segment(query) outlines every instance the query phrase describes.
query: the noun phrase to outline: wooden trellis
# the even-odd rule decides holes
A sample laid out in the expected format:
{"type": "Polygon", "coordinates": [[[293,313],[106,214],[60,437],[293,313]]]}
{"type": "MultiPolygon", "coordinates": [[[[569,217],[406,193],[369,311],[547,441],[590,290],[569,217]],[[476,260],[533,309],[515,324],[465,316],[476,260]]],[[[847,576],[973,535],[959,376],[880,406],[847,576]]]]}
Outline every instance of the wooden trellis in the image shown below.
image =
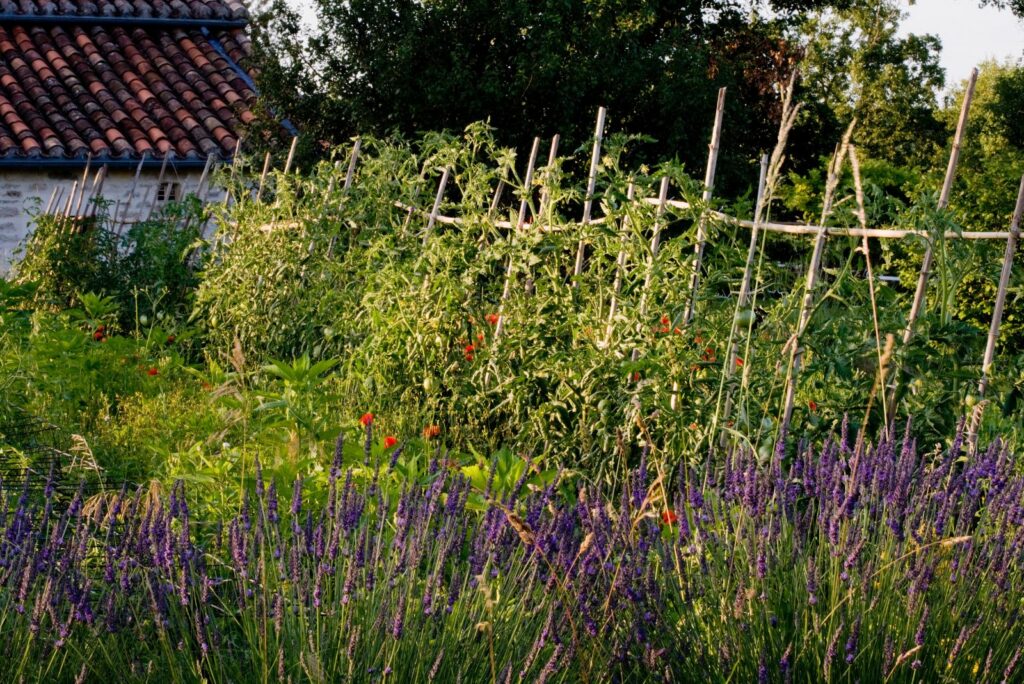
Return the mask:
{"type": "MultiPolygon", "coordinates": [[[[821,220],[818,224],[783,223],[766,220],[784,156],[785,142],[799,107],[791,103],[792,83],[786,94],[778,143],[771,155],[762,156],[753,219],[741,219],[710,208],[721,141],[726,89],[718,93],[699,212],[694,218],[697,230],[683,325],[691,325],[695,317],[709,220],[750,231],[749,249],[737,297],[737,310],[749,308],[760,237],[767,233],[814,237],[800,314],[788,346],[790,358],[785,385],[783,424],[791,418],[801,362],[800,339],[810,324],[823,250],[828,238],[836,236],[861,237],[859,249],[866,255],[870,274],[870,240],[929,239],[928,231],[867,227],[854,148],[849,143],[849,131],[839,147],[828,176],[821,220]],[[855,169],[860,227],[846,228],[827,225],[834,193],[843,162],[848,156],[855,169]]],[[[527,217],[541,138],[534,139],[514,221],[494,219],[509,178],[499,180],[487,213],[495,227],[510,230],[513,237],[523,229],[547,231],[580,231],[570,283],[575,288],[586,266],[586,227],[606,222],[609,218],[592,216],[603,140],[607,123],[607,111],[601,106],[597,115],[581,219],[577,222],[544,225],[543,220],[551,212],[549,185],[551,168],[556,164],[559,136],[552,138],[546,170],[540,174],[541,194],[539,208],[528,226],[527,217]]],[[[995,353],[1024,207],[1024,176],[1022,179],[1012,220],[1007,231],[944,232],[945,240],[1003,240],[1006,246],[983,359],[977,394],[984,398],[995,353]]],[[[669,199],[669,178],[662,178],[657,197],[634,197],[635,188],[631,183],[626,201],[655,205],[657,209],[650,251],[641,297],[641,308],[645,308],[659,246],[665,208],[697,210],[686,201],[669,199]]],[[[431,208],[426,210],[396,202],[408,215],[407,221],[417,214],[423,217],[422,241],[425,246],[438,225],[460,225],[461,217],[442,215],[441,208],[453,168],[443,167],[431,208]]],[[[960,115],[938,204],[940,211],[948,207],[978,70],[971,74],[960,115]]],[[[90,172],[89,161],[81,179],[73,183],[65,202],[62,189],[55,187],[45,211],[68,217],[77,215],[85,199],[90,172]]],[[[902,339],[904,345],[910,342],[924,304],[931,272],[932,244],[928,241],[902,339]]],[[[626,266],[624,246],[616,261],[605,341],[610,341],[626,266]]],[[[495,337],[504,333],[504,303],[509,296],[515,265],[510,255],[506,265],[501,304],[495,337]]],[[[889,374],[890,385],[883,385],[883,413],[894,416],[899,368],[889,374]]],[[[362,139],[355,138],[342,188],[346,194],[355,181],[362,139]]],[[[737,328],[735,320],[724,359],[724,377],[731,376],[737,366],[737,328]]],[[[261,201],[270,170],[270,155],[266,154],[253,199],[261,201]]],[[[93,180],[89,198],[99,198],[106,170],[102,168],[93,180]]],[[[291,173],[297,141],[293,139],[283,173],[291,173]]],[[[199,182],[198,194],[207,182],[214,160],[210,157],[199,182]]],[[[670,408],[675,410],[680,386],[674,382],[670,396],[670,408]]],[[[975,436],[981,411],[973,412],[969,433],[975,436]]],[[[620,227],[622,244],[628,240],[628,219],[620,227]]],[[[115,223],[120,224],[128,210],[125,205],[123,214],[115,210],[115,223]]],[[[325,198],[320,217],[327,215],[329,197],[325,198]]],[[[726,396],[725,415],[730,414],[730,398],[726,396]]],[[[237,175],[237,153],[231,176],[237,175]]],[[[168,161],[166,157],[160,173],[162,177],[168,161]]],[[[744,366],[744,384],[750,368],[744,366]]],[[[333,177],[327,195],[334,191],[333,177]]],[[[875,333],[879,335],[876,312],[875,333]]]]}

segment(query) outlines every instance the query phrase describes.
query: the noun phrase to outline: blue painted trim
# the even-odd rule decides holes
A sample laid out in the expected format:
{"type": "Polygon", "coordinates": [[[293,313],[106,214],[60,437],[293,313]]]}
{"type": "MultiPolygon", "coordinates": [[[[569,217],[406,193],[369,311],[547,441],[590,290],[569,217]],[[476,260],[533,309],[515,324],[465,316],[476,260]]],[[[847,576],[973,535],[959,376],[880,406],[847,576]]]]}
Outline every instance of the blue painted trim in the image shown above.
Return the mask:
{"type": "Polygon", "coordinates": [[[159,28],[163,29],[176,28],[198,28],[233,29],[247,27],[249,19],[201,19],[166,17],[140,17],[85,15],[39,15],[0,13],[0,25],[43,26],[120,26],[128,28],[159,28]]]}

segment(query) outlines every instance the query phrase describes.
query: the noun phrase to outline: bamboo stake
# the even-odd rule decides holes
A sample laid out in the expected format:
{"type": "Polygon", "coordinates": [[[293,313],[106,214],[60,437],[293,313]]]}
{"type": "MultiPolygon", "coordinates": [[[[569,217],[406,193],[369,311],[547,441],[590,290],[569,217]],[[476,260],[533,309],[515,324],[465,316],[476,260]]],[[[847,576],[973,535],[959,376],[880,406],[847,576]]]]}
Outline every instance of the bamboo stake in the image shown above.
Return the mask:
{"type": "Polygon", "coordinates": [[[151,217],[158,201],[160,189],[164,182],[167,167],[170,157],[174,155],[173,151],[168,151],[165,155],[162,161],[154,194],[146,219],[147,220],[151,217]]]}
{"type": "MultiPolygon", "coordinates": [[[[971,72],[964,98],[942,188],[938,202],[938,209],[943,210],[947,208],[958,162],[961,147],[978,74],[977,67],[971,72]]],[[[915,325],[924,304],[925,295],[933,257],[932,246],[930,242],[925,251],[912,305],[903,337],[903,344],[907,345],[913,337],[915,325]]]]}
{"type": "MultiPolygon", "coordinates": [[[[961,109],[946,171],[937,207],[941,211],[947,208],[958,162],[961,147],[975,88],[978,72],[977,67],[971,72],[961,109]]],[[[908,345],[914,335],[916,323],[925,304],[925,297],[933,259],[933,246],[929,238],[923,258],[911,308],[902,338],[903,345],[908,345]]],[[[892,383],[889,389],[888,416],[894,416],[897,408],[897,385],[903,369],[897,369],[892,375],[892,383]]]]}
{"type": "Polygon", "coordinates": [[[203,187],[207,182],[209,173],[214,160],[214,154],[210,153],[207,157],[207,160],[196,186],[195,195],[199,198],[201,202],[205,202],[205,195],[203,195],[203,187]]]}
{"type": "MultiPolygon", "coordinates": [[[[616,274],[613,283],[613,291],[609,306],[609,311],[604,342],[605,348],[610,344],[614,326],[614,320],[618,310],[618,296],[621,292],[627,255],[626,246],[628,242],[629,222],[628,212],[623,218],[620,225],[620,248],[616,261],[616,274]]],[[[634,183],[630,182],[627,189],[627,200],[632,200],[634,195],[635,187],[634,183]]]]}
{"type": "MultiPolygon", "coordinates": [[[[582,225],[584,229],[591,223],[592,209],[600,157],[601,147],[603,139],[606,119],[606,107],[599,107],[598,112],[588,180],[587,191],[584,203],[582,225]]],[[[581,237],[578,245],[574,270],[574,276],[573,287],[578,286],[578,279],[583,269],[586,244],[585,237],[581,237]]]]}
{"type": "MultiPolygon", "coordinates": [[[[229,206],[231,199],[231,191],[236,175],[237,170],[241,162],[241,155],[242,139],[240,136],[236,141],[236,143],[232,157],[232,161],[230,170],[229,179],[225,192],[225,196],[223,202],[223,206],[225,209],[229,206]]],[[[233,232],[237,234],[237,224],[233,232]]]]}
{"type": "MultiPolygon", "coordinates": [[[[509,239],[515,239],[525,223],[529,199],[532,188],[533,175],[540,144],[540,137],[535,137],[528,162],[524,183],[524,192],[517,215],[515,227],[509,239]]],[[[495,329],[495,339],[500,338],[504,328],[504,305],[510,293],[514,262],[511,253],[507,261],[505,278],[499,308],[498,319],[495,329]]]]}
{"type": "Polygon", "coordinates": [[[261,200],[261,196],[269,173],[271,161],[271,155],[268,150],[265,154],[264,161],[255,199],[257,203],[261,200]]]}
{"type": "Polygon", "coordinates": [[[855,124],[851,123],[831,163],[826,184],[821,223],[822,227],[816,235],[811,259],[807,271],[804,295],[797,329],[786,345],[790,347],[790,360],[786,375],[784,407],[781,425],[783,429],[789,425],[795,399],[795,392],[803,355],[803,347],[800,341],[809,324],[814,305],[814,291],[817,285],[827,234],[826,221],[831,212],[835,191],[838,186],[841,170],[849,149],[849,141],[855,124]]]}
{"type": "MultiPolygon", "coordinates": [[[[743,274],[737,299],[737,310],[742,310],[748,307],[754,263],[756,257],[762,217],[765,213],[768,200],[768,181],[770,161],[767,153],[761,156],[758,186],[749,245],[743,274]]],[[[731,377],[736,364],[738,344],[736,338],[738,327],[735,318],[731,324],[730,337],[726,354],[726,367],[724,371],[725,377],[731,377]]],[[[730,394],[726,398],[723,410],[723,421],[731,414],[732,398],[730,394]]],[[[780,141],[773,152],[772,159],[781,158],[781,153],[776,154],[784,142],[780,134],[780,141]]],[[[678,381],[673,386],[673,395],[671,399],[675,399],[678,392],[678,381]]],[[[670,399],[670,406],[675,409],[675,403],[670,399]]],[[[723,431],[721,439],[724,445],[725,434],[723,431]]]]}
{"type": "Polygon", "coordinates": [[[85,187],[88,179],[91,168],[92,155],[90,151],[87,157],[87,162],[80,183],[78,184],[79,192],[78,197],[75,201],[73,210],[73,214],[77,216],[80,212],[86,189],[85,187]]]}
{"type": "MultiPolygon", "coordinates": [[[[712,199],[718,158],[725,102],[726,88],[722,87],[718,92],[715,115],[710,144],[702,197],[703,206],[706,208],[712,199]]],[[[700,280],[703,254],[707,240],[706,232],[707,212],[703,211],[699,219],[697,229],[697,243],[694,248],[694,259],[690,287],[690,298],[684,318],[684,324],[689,325],[693,319],[700,280]]]]}
{"type": "Polygon", "coordinates": [[[98,201],[101,197],[103,188],[107,174],[108,168],[105,163],[96,174],[90,194],[90,202],[86,212],[88,216],[95,216],[98,206],[98,201]]]}
{"type": "MultiPolygon", "coordinates": [[[[866,426],[877,389],[885,389],[886,356],[883,352],[882,347],[873,269],[871,260],[869,239],[867,235],[863,235],[861,247],[865,260],[871,306],[878,367],[878,379],[873,385],[866,407],[864,423],[866,426]]],[[[867,216],[859,162],[855,147],[849,146],[849,156],[854,179],[857,204],[857,215],[859,223],[862,228],[867,228],[867,216]]],[[[888,435],[888,408],[883,396],[882,406],[883,414],[883,429],[888,435]]],[[[891,334],[888,339],[892,340],[891,334]]]]}
{"type": "Polygon", "coordinates": [[[551,171],[556,161],[560,138],[560,134],[556,134],[552,137],[547,164],[539,206],[538,215],[542,220],[548,210],[548,204],[550,196],[550,186],[551,171]]]}
{"type": "Polygon", "coordinates": [[[64,219],[70,217],[77,191],[78,185],[78,180],[73,181],[66,205],[63,212],[64,219]]]}
{"type": "Polygon", "coordinates": [[[59,189],[59,185],[54,185],[51,195],[43,211],[43,215],[49,215],[54,205],[57,195],[59,189]]]}
{"type": "MultiPolygon", "coordinates": [[[[641,321],[645,319],[648,311],[648,294],[653,278],[655,262],[660,249],[661,222],[667,202],[667,196],[669,185],[669,177],[662,177],[659,189],[659,202],[650,246],[650,250],[645,277],[642,289],[639,309],[641,321]]],[[[636,361],[639,357],[639,348],[634,348],[631,353],[631,360],[636,361]]]]}
{"type": "Polygon", "coordinates": [[[500,179],[496,187],[494,195],[488,211],[488,216],[493,217],[497,210],[501,200],[506,184],[504,179],[500,179]]]}
{"type": "Polygon", "coordinates": [[[291,170],[291,167],[293,163],[298,141],[298,136],[294,136],[292,140],[287,158],[284,167],[283,174],[287,176],[291,170]]]}
{"type": "Polygon", "coordinates": [[[438,189],[432,209],[429,215],[428,221],[423,238],[423,245],[426,246],[430,234],[437,220],[440,207],[449,177],[450,171],[447,166],[443,170],[438,189]]]}
{"type": "Polygon", "coordinates": [[[361,138],[357,137],[354,142],[348,167],[343,187],[343,190],[347,192],[351,187],[354,177],[357,161],[358,161],[361,149],[361,138]]]}
{"type": "Polygon", "coordinates": [[[148,157],[148,152],[144,152],[137,167],[129,193],[125,201],[124,208],[120,213],[115,225],[115,232],[120,235],[129,212],[136,192],[145,161],[148,157]]]}
{"type": "MultiPolygon", "coordinates": [[[[1022,176],[1014,212],[1012,217],[1000,275],[999,283],[982,364],[982,372],[978,387],[978,399],[983,399],[987,389],[989,374],[993,361],[1006,299],[1017,244],[1020,234],[1020,226],[1024,212],[1024,176],[1022,176]]],[[[976,445],[978,428],[981,417],[981,409],[976,409],[972,415],[969,433],[972,445],[976,445]]]]}

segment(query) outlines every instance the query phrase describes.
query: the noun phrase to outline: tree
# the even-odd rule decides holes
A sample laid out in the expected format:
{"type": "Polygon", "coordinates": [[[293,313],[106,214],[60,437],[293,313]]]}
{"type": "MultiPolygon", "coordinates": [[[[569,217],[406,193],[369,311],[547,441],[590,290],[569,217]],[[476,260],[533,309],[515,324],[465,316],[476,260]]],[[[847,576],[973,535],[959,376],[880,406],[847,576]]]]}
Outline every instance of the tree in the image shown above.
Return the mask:
{"type": "Polygon", "coordinates": [[[637,153],[644,158],[680,157],[701,172],[718,86],[726,85],[729,91],[719,185],[747,188],[756,178],[752,160],[774,141],[780,82],[785,81],[802,53],[790,36],[806,12],[826,6],[846,6],[849,1],[777,0],[767,20],[737,0],[478,0],[317,0],[318,25],[309,43],[301,44],[278,8],[255,38],[269,64],[263,68],[262,91],[312,138],[337,141],[360,132],[458,130],[473,120],[490,119],[503,143],[525,149],[534,135],[562,134],[566,152],[590,139],[596,107],[606,105],[614,128],[651,134],[658,142],[637,153]]]}
{"type": "Polygon", "coordinates": [[[805,98],[810,104],[810,121],[804,126],[837,142],[842,131],[852,120],[857,119],[855,142],[871,157],[898,165],[919,165],[930,160],[945,141],[945,129],[936,116],[937,95],[944,85],[944,74],[938,60],[941,44],[936,36],[898,35],[899,23],[905,15],[894,0],[854,0],[844,9],[830,8],[812,15],[800,30],[807,36],[806,57],[802,65],[805,98]]]}

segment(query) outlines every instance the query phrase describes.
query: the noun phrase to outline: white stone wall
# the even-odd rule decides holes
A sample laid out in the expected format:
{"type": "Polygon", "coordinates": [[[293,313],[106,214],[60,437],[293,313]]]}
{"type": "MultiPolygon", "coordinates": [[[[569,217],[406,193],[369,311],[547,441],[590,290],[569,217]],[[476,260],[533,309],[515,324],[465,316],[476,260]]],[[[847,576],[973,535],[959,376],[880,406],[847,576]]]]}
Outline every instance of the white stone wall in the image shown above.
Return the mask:
{"type": "MultiPolygon", "coordinates": [[[[0,169],[0,275],[7,273],[20,245],[31,232],[34,215],[44,209],[56,186],[62,198],[60,204],[63,209],[74,182],[82,178],[84,168],[76,170],[8,170],[0,169]]],[[[129,222],[145,218],[153,206],[159,178],[159,168],[143,170],[124,219],[129,222]]],[[[108,212],[113,213],[115,206],[122,213],[131,192],[135,174],[134,170],[109,171],[103,184],[102,193],[104,200],[111,202],[108,212]]],[[[196,191],[202,169],[192,169],[174,172],[169,167],[165,173],[165,182],[179,182],[182,195],[196,191]]],[[[211,201],[223,200],[223,190],[215,187],[210,190],[208,197],[211,201]]],[[[88,193],[95,175],[94,169],[86,185],[88,193]]]]}

